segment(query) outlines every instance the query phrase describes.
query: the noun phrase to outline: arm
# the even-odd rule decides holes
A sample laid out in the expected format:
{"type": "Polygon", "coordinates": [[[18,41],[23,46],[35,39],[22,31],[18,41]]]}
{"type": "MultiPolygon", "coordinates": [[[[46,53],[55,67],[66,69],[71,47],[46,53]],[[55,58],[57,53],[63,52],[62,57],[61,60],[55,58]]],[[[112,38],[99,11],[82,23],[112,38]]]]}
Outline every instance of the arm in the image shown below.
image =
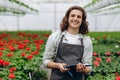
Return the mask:
{"type": "Polygon", "coordinates": [[[51,34],[48,39],[46,43],[45,50],[43,57],[43,63],[44,67],[47,67],[52,68],[50,67],[49,67],[48,63],[53,62],[53,60],[55,53],[55,39],[53,34],[51,34]]]}
{"type": "MultiPolygon", "coordinates": [[[[57,47],[56,42],[57,41],[55,35],[56,37],[56,34],[52,34],[52,36],[51,34],[47,41],[44,54],[43,57],[43,65],[47,68],[51,68],[52,70],[52,68],[56,69],[60,69],[62,71],[60,72],[64,72],[68,69],[63,69],[65,68],[63,67],[67,65],[64,63],[57,63],[53,61],[55,55],[56,45],[57,47]]],[[[57,34],[57,36],[58,36],[58,35],[57,34]]]]}
{"type": "Polygon", "coordinates": [[[56,63],[51,61],[49,62],[48,63],[47,67],[49,68],[60,69],[61,72],[65,72],[69,70],[70,69],[64,68],[67,64],[63,63],[56,63]]]}
{"type": "Polygon", "coordinates": [[[91,39],[88,37],[87,36],[88,40],[87,43],[88,41],[88,45],[86,45],[84,52],[83,60],[83,64],[86,65],[91,65],[91,66],[87,66],[85,70],[83,71],[86,73],[90,73],[92,71],[92,59],[93,51],[93,47],[91,39]]]}
{"type": "Polygon", "coordinates": [[[84,63],[81,63],[77,64],[77,69],[76,67],[77,72],[79,72],[90,73],[92,70],[92,58],[93,48],[91,39],[89,39],[88,36],[85,40],[84,45],[85,46],[84,49],[84,53],[82,62],[84,63]],[[91,65],[89,66],[84,66],[86,65],[91,65]]]}

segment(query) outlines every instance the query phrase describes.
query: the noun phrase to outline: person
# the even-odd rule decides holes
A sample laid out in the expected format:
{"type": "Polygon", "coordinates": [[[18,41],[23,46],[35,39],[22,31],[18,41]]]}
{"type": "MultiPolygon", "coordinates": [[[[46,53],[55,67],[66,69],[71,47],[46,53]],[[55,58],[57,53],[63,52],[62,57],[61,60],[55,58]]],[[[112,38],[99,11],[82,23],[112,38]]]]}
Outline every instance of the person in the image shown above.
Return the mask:
{"type": "Polygon", "coordinates": [[[51,34],[48,39],[46,44],[45,51],[43,57],[43,63],[45,67],[52,69],[51,73],[50,80],[85,80],[85,74],[90,74],[92,70],[92,56],[93,50],[91,38],[86,35],[88,32],[88,23],[86,20],[86,13],[84,9],[82,7],[78,6],[71,6],[67,11],[60,24],[60,30],[57,31],[51,34]],[[70,66],[74,65],[74,68],[70,67],[70,66]],[[67,66],[69,67],[66,67],[67,66]]]}

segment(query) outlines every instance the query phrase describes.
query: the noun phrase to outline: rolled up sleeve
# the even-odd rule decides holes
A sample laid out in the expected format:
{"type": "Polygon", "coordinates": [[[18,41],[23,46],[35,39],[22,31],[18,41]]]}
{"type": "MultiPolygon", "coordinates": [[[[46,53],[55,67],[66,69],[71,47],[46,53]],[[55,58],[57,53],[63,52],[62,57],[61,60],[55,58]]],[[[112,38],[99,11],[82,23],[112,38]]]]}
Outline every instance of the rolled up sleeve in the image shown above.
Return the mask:
{"type": "Polygon", "coordinates": [[[91,65],[91,66],[89,66],[90,70],[91,73],[92,69],[92,61],[93,48],[92,42],[90,38],[87,38],[84,43],[85,43],[85,45],[83,57],[83,64],[88,65],[91,65]]]}
{"type": "Polygon", "coordinates": [[[54,53],[55,55],[55,50],[54,39],[54,35],[50,35],[46,43],[45,49],[43,57],[43,63],[44,67],[47,67],[48,62],[53,61],[54,53]]]}

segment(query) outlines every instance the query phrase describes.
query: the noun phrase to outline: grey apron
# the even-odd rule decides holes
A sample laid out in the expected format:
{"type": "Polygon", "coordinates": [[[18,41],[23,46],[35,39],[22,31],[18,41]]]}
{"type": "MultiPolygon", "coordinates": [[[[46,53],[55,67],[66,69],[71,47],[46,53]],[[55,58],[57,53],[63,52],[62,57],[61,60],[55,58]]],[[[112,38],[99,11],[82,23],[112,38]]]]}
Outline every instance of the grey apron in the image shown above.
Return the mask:
{"type": "MultiPolygon", "coordinates": [[[[57,54],[54,60],[54,62],[61,63],[67,63],[69,65],[75,65],[81,62],[82,64],[83,51],[84,53],[83,39],[82,38],[80,39],[81,43],[81,45],[72,44],[62,43],[62,42],[64,35],[63,35],[58,46],[58,49],[57,54]]],[[[52,69],[50,80],[84,80],[84,74],[79,72],[77,72],[74,70],[70,70],[70,72],[74,75],[75,79],[72,78],[67,72],[63,73],[58,69],[52,69]]]]}

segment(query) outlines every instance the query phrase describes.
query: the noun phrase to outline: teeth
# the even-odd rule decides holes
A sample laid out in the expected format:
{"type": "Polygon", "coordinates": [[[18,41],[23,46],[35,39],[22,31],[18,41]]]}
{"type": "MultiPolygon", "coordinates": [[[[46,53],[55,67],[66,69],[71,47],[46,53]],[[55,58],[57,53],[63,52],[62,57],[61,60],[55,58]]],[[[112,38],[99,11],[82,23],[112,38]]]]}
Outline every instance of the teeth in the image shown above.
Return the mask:
{"type": "Polygon", "coordinates": [[[77,25],[78,23],[78,21],[71,20],[73,21],[70,22],[74,25],[77,25]]]}
{"type": "Polygon", "coordinates": [[[79,22],[75,21],[70,21],[74,24],[77,24],[79,22]]]}

